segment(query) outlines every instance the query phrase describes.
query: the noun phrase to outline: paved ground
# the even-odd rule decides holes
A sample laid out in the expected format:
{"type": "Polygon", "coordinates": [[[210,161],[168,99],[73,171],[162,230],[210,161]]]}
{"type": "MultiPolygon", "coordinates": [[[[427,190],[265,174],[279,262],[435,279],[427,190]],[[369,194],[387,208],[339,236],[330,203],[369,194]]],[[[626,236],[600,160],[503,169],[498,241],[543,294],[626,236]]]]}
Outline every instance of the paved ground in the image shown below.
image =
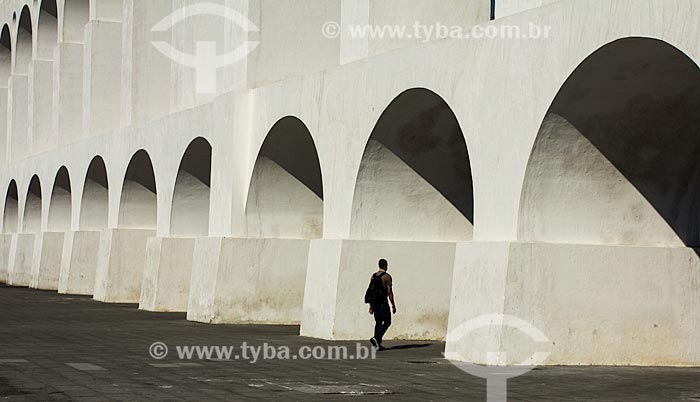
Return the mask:
{"type": "MultiPolygon", "coordinates": [[[[55,293],[0,286],[0,401],[160,401],[189,400],[340,401],[364,399],[380,401],[485,401],[485,381],[467,375],[441,358],[442,343],[392,342],[393,349],[379,353],[375,360],[260,360],[252,365],[249,361],[193,360],[181,361],[174,350],[176,345],[262,345],[266,342],[273,347],[289,346],[292,356],[304,346],[347,346],[353,354],[357,348],[354,343],[320,341],[296,336],[298,326],[206,325],[186,321],[183,314],[150,313],[137,310],[135,305],[112,305],[95,302],[91,298],[59,295],[55,293]],[[166,359],[156,360],[149,355],[149,347],[159,340],[171,348],[166,359]]],[[[509,382],[509,401],[700,401],[700,369],[568,367],[550,367],[539,369],[509,382]]]]}

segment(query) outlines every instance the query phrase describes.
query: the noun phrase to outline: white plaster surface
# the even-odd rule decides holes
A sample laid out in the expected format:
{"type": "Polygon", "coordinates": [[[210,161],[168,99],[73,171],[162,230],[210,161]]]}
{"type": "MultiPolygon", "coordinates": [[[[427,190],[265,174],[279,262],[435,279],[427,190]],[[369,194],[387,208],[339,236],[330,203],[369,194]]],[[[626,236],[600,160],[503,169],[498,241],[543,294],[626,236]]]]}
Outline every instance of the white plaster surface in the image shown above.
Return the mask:
{"type": "MultiPolygon", "coordinates": [[[[67,7],[59,0],[58,37],[54,48],[11,20],[14,12],[37,12],[35,2],[8,0],[0,2],[0,20],[11,32],[12,57],[0,57],[0,108],[8,112],[0,127],[1,189],[16,181],[17,192],[4,206],[2,231],[12,236],[8,258],[8,282],[29,286],[37,233],[103,230],[97,264],[82,254],[95,239],[77,241],[60,259],[82,269],[96,268],[94,292],[98,300],[139,302],[148,237],[197,236],[188,303],[190,318],[201,321],[301,322],[302,334],[328,338],[367,338],[372,322],[360,298],[378,257],[388,258],[396,278],[399,312],[389,336],[419,339],[444,337],[448,310],[443,299],[452,296],[452,322],[477,313],[510,312],[532,321],[558,341],[551,362],[575,364],[700,364],[696,335],[688,331],[697,315],[693,247],[700,246],[695,131],[700,53],[696,0],[625,0],[499,1],[498,20],[489,23],[487,2],[427,1],[413,2],[359,1],[211,0],[237,8],[263,30],[249,33],[216,16],[183,22],[162,38],[188,53],[199,40],[218,40],[229,51],[246,38],[261,42],[246,61],[218,70],[216,93],[196,93],[193,69],[167,62],[140,40],[148,38],[148,24],[161,14],[152,3],[94,0],[67,7]],[[549,38],[536,40],[492,39],[418,41],[325,39],[318,32],[325,21],[390,24],[414,23],[413,21],[518,26],[525,32],[531,24],[551,26],[549,38]],[[323,191],[298,204],[286,196],[309,193],[272,164],[257,170],[261,146],[275,125],[288,116],[303,122],[317,150],[323,191]],[[441,175],[428,176],[395,147],[387,155],[374,141],[390,149],[389,134],[417,157],[433,146],[464,153],[464,144],[444,140],[456,120],[469,157],[471,184],[455,186],[463,200],[473,196],[470,209],[439,192],[441,175]],[[239,300],[230,278],[243,278],[259,289],[255,274],[293,264],[295,281],[306,277],[301,290],[288,293],[288,301],[264,301],[264,286],[247,305],[239,300]],[[210,186],[198,185],[178,169],[187,145],[200,136],[212,146],[210,186]],[[53,179],[63,165],[71,174],[70,227],[52,211],[53,179]],[[412,286],[433,269],[441,274],[428,287],[440,297],[412,301],[412,286]],[[438,114],[422,96],[387,108],[409,89],[419,89],[448,105],[438,114]],[[598,132],[628,151],[629,158],[616,159],[595,140],[598,132]],[[85,180],[90,162],[98,155],[104,159],[106,181],[85,180]],[[129,161],[140,149],[149,156],[153,168],[129,172],[129,161]],[[631,84],[640,65],[647,91],[631,84]],[[183,208],[197,204],[197,219],[183,218],[183,208]],[[568,88],[581,65],[587,78],[568,88]],[[453,277],[454,242],[474,239],[478,244],[459,243],[453,277]],[[303,296],[303,310],[287,311],[303,296]],[[623,333],[639,334],[623,344],[623,333]],[[33,177],[42,185],[28,192],[33,177]],[[275,237],[301,238],[299,244],[275,237]],[[51,80],[52,103],[46,102],[51,80]],[[476,272],[473,265],[491,267],[476,272]]],[[[483,344],[494,347],[511,335],[491,334],[483,344]]],[[[448,158],[432,156],[421,163],[439,168],[448,158]]],[[[43,237],[38,257],[56,254],[43,237]]],[[[470,343],[449,341],[447,349],[462,350],[470,343]]],[[[196,0],[174,0],[173,7],[195,4],[196,0]]],[[[91,292],[86,278],[76,292],[91,292]]]]}
{"type": "Polygon", "coordinates": [[[0,237],[0,249],[1,247],[0,258],[3,258],[0,262],[0,283],[8,283],[9,277],[9,265],[10,253],[12,241],[12,234],[2,234],[0,237]]]}
{"type": "Polygon", "coordinates": [[[195,242],[194,238],[172,238],[150,237],[147,241],[145,264],[139,304],[139,308],[148,311],[167,311],[186,312],[188,304],[195,242]]]}
{"type": "Polygon", "coordinates": [[[64,237],[64,232],[42,232],[35,235],[34,251],[32,263],[31,274],[30,287],[45,290],[57,290],[58,286],[61,267],[64,237]]]}
{"type": "Polygon", "coordinates": [[[335,339],[369,339],[373,333],[374,319],[368,312],[368,307],[364,302],[364,294],[372,274],[378,270],[377,263],[380,258],[387,258],[393,280],[397,312],[392,319],[392,325],[385,339],[443,339],[446,334],[455,251],[455,243],[441,242],[353,241],[331,242],[316,240],[311,248],[304,303],[305,315],[301,332],[305,336],[335,339]],[[321,276],[324,280],[315,280],[321,276]]]}
{"type": "Polygon", "coordinates": [[[101,232],[97,231],[70,231],[65,233],[58,287],[58,292],[65,294],[93,295],[95,287],[95,280],[100,248],[100,240],[101,232]]]}
{"type": "Polygon", "coordinates": [[[12,238],[8,272],[9,278],[8,284],[15,286],[29,286],[31,279],[31,272],[34,253],[35,234],[14,234],[12,238]]]}
{"type": "Polygon", "coordinates": [[[226,238],[199,238],[196,242],[192,275],[192,284],[187,316],[189,320],[219,323],[248,323],[297,324],[301,321],[308,252],[308,240],[298,239],[248,239],[226,238]]]}
{"type": "Polygon", "coordinates": [[[552,352],[544,364],[603,365],[657,365],[684,366],[695,365],[698,359],[697,335],[699,295],[697,291],[699,259],[694,249],[667,247],[635,247],[529,243],[474,243],[459,243],[455,266],[450,325],[452,331],[470,319],[486,314],[507,314],[521,318],[540,330],[549,338],[551,344],[535,342],[518,330],[496,327],[485,328],[458,339],[447,340],[446,352],[463,360],[486,363],[485,351],[505,351],[509,365],[521,361],[532,353],[539,351],[552,352]]]}
{"type": "Polygon", "coordinates": [[[138,303],[141,295],[141,288],[145,266],[147,238],[156,234],[151,230],[129,229],[105,229],[101,234],[97,269],[95,279],[94,298],[99,301],[115,303],[138,303]]]}

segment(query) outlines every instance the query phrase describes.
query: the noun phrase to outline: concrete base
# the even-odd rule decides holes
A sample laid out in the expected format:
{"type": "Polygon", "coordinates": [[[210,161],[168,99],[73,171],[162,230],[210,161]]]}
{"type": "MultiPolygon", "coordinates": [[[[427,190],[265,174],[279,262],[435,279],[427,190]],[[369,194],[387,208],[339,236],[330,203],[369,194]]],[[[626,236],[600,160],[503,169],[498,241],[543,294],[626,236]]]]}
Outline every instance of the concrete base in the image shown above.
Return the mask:
{"type": "Polygon", "coordinates": [[[519,362],[535,352],[552,352],[544,364],[555,365],[624,365],[683,366],[700,364],[700,336],[697,331],[700,326],[700,260],[695,250],[686,248],[628,247],[531,243],[460,243],[457,248],[450,322],[450,335],[445,352],[452,358],[480,363],[487,362],[486,352],[498,350],[508,364],[519,362]],[[521,331],[502,327],[489,327],[466,334],[458,334],[458,328],[466,322],[487,314],[506,314],[520,318],[541,331],[552,342],[535,342],[521,331]]]}
{"type": "Polygon", "coordinates": [[[198,238],[196,241],[187,319],[194,321],[220,323],[244,323],[297,324],[301,321],[304,287],[308,256],[308,240],[282,239],[198,238]]]}
{"type": "Polygon", "coordinates": [[[372,273],[376,272],[378,259],[384,258],[389,262],[389,273],[393,276],[397,307],[397,312],[385,339],[442,339],[446,336],[455,249],[455,243],[444,242],[403,242],[336,240],[312,240],[310,249],[309,263],[304,301],[304,312],[300,335],[336,340],[369,339],[372,335],[374,322],[363,299],[372,273]]]}
{"type": "Polygon", "coordinates": [[[58,288],[58,293],[67,294],[93,295],[94,291],[96,271],[98,263],[100,240],[101,231],[78,231],[76,232],[68,232],[65,234],[58,288]]]}
{"type": "Polygon", "coordinates": [[[0,283],[7,283],[9,280],[9,262],[12,240],[12,234],[0,234],[0,258],[2,259],[0,262],[0,283]]]}
{"type": "Polygon", "coordinates": [[[35,234],[31,233],[24,233],[20,234],[13,234],[12,237],[8,271],[9,279],[8,284],[15,286],[29,286],[31,276],[32,262],[34,254],[34,250],[35,234]]]}
{"type": "Polygon", "coordinates": [[[45,232],[36,234],[34,246],[34,253],[32,263],[30,285],[28,285],[32,288],[47,290],[57,290],[60,272],[63,247],[64,237],[64,232],[45,232]]]}
{"type": "Polygon", "coordinates": [[[148,311],[166,311],[183,312],[187,311],[190,287],[195,240],[194,238],[170,238],[152,237],[147,240],[146,262],[141,291],[141,295],[139,308],[148,311]]]}
{"type": "Polygon", "coordinates": [[[145,262],[147,238],[155,235],[155,230],[127,229],[108,229],[101,232],[98,264],[97,268],[94,293],[94,299],[105,302],[124,303],[138,303],[140,298],[145,262]]]}

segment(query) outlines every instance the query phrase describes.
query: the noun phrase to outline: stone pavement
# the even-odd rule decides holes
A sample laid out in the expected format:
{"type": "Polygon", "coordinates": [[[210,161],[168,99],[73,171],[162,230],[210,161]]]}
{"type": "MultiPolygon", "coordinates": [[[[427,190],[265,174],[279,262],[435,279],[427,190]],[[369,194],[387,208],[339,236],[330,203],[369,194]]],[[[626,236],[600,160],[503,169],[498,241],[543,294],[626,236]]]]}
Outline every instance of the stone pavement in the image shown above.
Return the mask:
{"type": "MultiPolygon", "coordinates": [[[[440,358],[443,344],[436,342],[387,342],[393,349],[378,353],[375,360],[259,360],[254,363],[244,360],[196,359],[179,361],[175,350],[177,345],[253,345],[288,346],[293,355],[304,346],[347,346],[350,354],[356,351],[356,343],[321,341],[297,336],[298,326],[212,325],[188,322],[182,314],[150,313],[137,310],[135,305],[99,303],[88,298],[0,285],[0,401],[200,401],[211,400],[234,401],[336,401],[359,400],[393,401],[485,401],[485,382],[464,373],[440,358]],[[163,360],[156,360],[149,355],[149,347],[158,340],[169,346],[170,352],[163,360]]],[[[700,401],[700,369],[676,368],[544,367],[509,382],[509,401],[700,401]]],[[[372,323],[368,315],[368,331],[372,323]]]]}

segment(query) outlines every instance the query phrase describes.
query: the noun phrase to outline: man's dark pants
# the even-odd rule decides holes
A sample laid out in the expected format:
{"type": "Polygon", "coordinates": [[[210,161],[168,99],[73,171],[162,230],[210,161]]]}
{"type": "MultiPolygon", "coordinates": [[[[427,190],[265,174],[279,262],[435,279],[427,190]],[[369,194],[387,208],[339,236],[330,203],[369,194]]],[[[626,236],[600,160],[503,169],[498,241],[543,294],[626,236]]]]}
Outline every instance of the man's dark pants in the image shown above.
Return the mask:
{"type": "Polygon", "coordinates": [[[387,331],[391,325],[391,313],[388,301],[387,301],[377,306],[373,306],[373,313],[375,321],[375,326],[374,337],[378,343],[378,344],[382,344],[382,339],[384,335],[387,331]]]}

